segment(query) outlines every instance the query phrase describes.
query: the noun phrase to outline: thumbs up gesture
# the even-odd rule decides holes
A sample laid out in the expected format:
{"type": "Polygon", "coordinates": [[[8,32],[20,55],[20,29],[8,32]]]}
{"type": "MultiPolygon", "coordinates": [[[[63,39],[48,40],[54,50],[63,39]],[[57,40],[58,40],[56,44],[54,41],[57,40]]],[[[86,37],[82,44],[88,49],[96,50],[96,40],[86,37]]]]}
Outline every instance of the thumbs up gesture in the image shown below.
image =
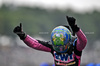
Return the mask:
{"type": "Polygon", "coordinates": [[[19,34],[22,32],[23,32],[22,29],[22,23],[20,23],[20,26],[16,26],[13,31],[14,33],[19,34]]]}
{"type": "Polygon", "coordinates": [[[26,38],[26,34],[23,32],[22,23],[20,23],[20,25],[15,27],[13,31],[13,32],[19,36],[21,40],[24,40],[26,38]]]}

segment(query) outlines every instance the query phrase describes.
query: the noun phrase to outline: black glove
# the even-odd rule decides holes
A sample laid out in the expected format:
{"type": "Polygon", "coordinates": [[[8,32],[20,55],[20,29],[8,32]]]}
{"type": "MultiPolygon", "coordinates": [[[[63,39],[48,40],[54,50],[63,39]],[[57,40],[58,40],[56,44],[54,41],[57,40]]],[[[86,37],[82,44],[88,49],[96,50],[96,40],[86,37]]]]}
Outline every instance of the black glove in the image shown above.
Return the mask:
{"type": "Polygon", "coordinates": [[[66,16],[68,23],[72,29],[73,32],[78,32],[79,31],[79,27],[75,24],[76,22],[75,21],[77,20],[73,17],[66,16]]]}
{"type": "Polygon", "coordinates": [[[26,38],[26,34],[23,32],[22,28],[22,24],[20,22],[20,26],[15,27],[13,31],[13,32],[19,36],[21,40],[24,40],[26,38]]]}

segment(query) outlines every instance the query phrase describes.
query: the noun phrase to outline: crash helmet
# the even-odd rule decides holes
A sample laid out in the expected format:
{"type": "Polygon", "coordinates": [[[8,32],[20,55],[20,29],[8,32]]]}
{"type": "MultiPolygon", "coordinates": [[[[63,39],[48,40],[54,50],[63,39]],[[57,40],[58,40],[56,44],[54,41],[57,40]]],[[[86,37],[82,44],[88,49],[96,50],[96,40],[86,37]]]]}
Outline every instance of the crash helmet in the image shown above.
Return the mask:
{"type": "Polygon", "coordinates": [[[70,47],[70,46],[72,39],[71,33],[69,29],[67,27],[63,26],[58,26],[52,30],[51,35],[51,40],[53,48],[56,52],[63,53],[67,52],[70,47]]]}

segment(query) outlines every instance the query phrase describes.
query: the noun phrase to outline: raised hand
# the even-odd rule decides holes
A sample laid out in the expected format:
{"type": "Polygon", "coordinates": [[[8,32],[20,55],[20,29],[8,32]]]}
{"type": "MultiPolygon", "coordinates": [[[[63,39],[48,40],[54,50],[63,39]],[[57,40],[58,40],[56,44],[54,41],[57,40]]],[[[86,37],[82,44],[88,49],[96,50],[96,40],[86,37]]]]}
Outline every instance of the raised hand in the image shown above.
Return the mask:
{"type": "Polygon", "coordinates": [[[25,39],[26,35],[23,31],[22,24],[21,22],[20,25],[15,27],[13,31],[13,32],[19,36],[21,38],[19,39],[23,39],[21,40],[25,39]]]}
{"type": "Polygon", "coordinates": [[[66,16],[66,18],[68,22],[68,23],[72,29],[74,33],[79,31],[79,28],[76,23],[76,19],[73,17],[66,16]]]}
{"type": "Polygon", "coordinates": [[[16,26],[13,31],[14,33],[18,34],[22,32],[23,32],[22,29],[22,23],[20,23],[20,26],[16,26]]]}
{"type": "Polygon", "coordinates": [[[70,26],[74,26],[75,24],[76,19],[73,17],[66,16],[68,22],[70,26]]]}

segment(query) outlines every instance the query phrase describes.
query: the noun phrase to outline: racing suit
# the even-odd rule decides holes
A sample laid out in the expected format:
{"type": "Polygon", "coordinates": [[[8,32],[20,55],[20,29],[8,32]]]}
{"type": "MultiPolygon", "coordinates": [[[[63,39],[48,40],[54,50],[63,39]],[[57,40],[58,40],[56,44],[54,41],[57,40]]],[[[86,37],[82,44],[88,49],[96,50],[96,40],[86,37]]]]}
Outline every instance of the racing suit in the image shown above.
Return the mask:
{"type": "Polygon", "coordinates": [[[80,28],[77,33],[76,31],[77,39],[75,39],[72,45],[71,44],[72,48],[70,55],[69,53],[59,53],[54,50],[52,46],[52,45],[47,42],[41,41],[42,40],[37,40],[33,38],[28,35],[27,35],[25,39],[23,40],[25,44],[34,49],[43,51],[48,52],[50,52],[54,58],[55,64],[55,66],[80,66],[81,59],[82,51],[85,47],[87,42],[86,36],[84,34],[80,28]]]}

